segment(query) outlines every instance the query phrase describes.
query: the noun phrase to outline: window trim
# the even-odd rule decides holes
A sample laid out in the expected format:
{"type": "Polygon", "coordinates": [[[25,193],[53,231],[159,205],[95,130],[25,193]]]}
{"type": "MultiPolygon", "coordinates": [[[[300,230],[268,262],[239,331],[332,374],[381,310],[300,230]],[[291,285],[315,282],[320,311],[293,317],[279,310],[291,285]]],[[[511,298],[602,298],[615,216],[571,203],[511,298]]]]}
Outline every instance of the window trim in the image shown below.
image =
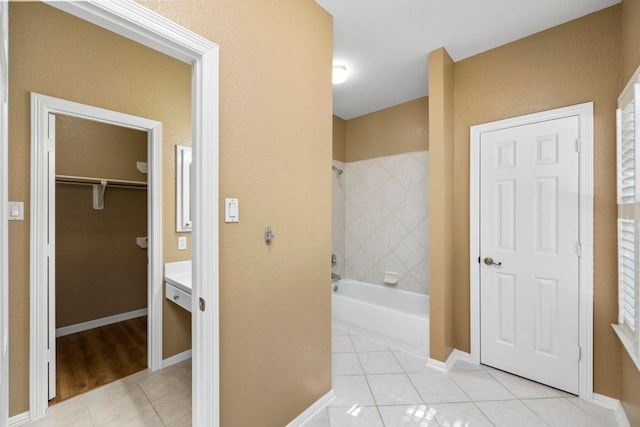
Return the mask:
{"type": "Polygon", "coordinates": [[[638,242],[640,238],[640,191],[640,142],[640,66],[636,71],[623,90],[618,98],[616,133],[617,137],[616,141],[617,159],[616,175],[617,187],[617,221],[618,225],[616,238],[618,251],[617,255],[618,269],[618,323],[612,326],[628,354],[640,372],[640,246],[638,242]],[[620,220],[628,220],[633,221],[635,242],[634,255],[634,292],[635,296],[634,313],[634,321],[635,325],[631,326],[624,322],[624,305],[621,294],[625,285],[621,281],[622,275],[620,269],[622,253],[621,249],[620,220]],[[632,102],[634,102],[634,119],[635,124],[634,133],[634,185],[635,189],[633,200],[624,201],[621,196],[622,158],[622,130],[623,110],[632,102]]]}

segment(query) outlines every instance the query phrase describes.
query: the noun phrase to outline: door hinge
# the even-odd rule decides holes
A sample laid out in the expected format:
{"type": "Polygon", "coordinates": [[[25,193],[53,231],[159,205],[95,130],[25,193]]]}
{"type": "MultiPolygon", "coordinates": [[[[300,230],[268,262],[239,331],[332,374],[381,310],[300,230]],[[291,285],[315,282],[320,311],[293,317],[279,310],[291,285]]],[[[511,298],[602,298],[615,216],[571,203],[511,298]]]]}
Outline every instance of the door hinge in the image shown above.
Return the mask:
{"type": "Polygon", "coordinates": [[[582,355],[581,346],[578,346],[578,361],[581,361],[582,355]]]}
{"type": "Polygon", "coordinates": [[[199,298],[199,307],[200,311],[205,311],[205,300],[203,298],[199,298]]]}
{"type": "Polygon", "coordinates": [[[50,363],[52,362],[53,358],[53,349],[51,349],[49,348],[47,352],[47,362],[50,363]]]}
{"type": "Polygon", "coordinates": [[[581,257],[581,242],[576,242],[576,252],[578,257],[581,257]]]}
{"type": "Polygon", "coordinates": [[[580,153],[581,151],[581,139],[576,139],[576,152],[580,153]]]}

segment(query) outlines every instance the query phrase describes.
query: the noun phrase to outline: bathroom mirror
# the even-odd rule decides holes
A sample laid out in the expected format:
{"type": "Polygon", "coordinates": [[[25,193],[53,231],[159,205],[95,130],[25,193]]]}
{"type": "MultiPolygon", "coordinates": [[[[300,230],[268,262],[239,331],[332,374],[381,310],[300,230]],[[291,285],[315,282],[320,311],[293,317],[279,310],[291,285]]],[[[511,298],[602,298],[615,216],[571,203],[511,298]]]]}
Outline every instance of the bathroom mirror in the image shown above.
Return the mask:
{"type": "Polygon", "coordinates": [[[176,208],[177,232],[191,232],[192,228],[190,195],[191,193],[191,170],[192,158],[191,147],[178,145],[176,147],[176,208]]]}

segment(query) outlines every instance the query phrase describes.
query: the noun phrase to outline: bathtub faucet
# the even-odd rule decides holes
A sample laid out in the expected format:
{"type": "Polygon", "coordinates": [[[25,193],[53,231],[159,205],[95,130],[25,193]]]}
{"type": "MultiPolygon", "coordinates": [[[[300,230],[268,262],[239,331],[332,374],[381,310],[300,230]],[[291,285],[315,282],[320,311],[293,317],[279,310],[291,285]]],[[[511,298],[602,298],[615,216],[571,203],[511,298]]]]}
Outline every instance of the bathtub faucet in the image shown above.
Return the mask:
{"type": "Polygon", "coordinates": [[[340,280],[341,278],[342,277],[338,274],[332,272],[331,275],[331,280],[340,280]]]}

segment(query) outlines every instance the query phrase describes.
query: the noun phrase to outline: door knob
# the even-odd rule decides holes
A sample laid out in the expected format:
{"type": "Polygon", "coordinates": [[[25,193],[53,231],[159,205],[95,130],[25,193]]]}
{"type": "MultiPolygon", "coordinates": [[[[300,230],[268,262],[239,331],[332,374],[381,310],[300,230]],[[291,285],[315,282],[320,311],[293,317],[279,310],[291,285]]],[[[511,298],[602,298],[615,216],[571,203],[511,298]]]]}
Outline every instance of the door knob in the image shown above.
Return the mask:
{"type": "Polygon", "coordinates": [[[484,263],[489,266],[493,265],[500,266],[503,264],[500,262],[495,262],[491,257],[487,257],[484,259],[484,263]]]}

